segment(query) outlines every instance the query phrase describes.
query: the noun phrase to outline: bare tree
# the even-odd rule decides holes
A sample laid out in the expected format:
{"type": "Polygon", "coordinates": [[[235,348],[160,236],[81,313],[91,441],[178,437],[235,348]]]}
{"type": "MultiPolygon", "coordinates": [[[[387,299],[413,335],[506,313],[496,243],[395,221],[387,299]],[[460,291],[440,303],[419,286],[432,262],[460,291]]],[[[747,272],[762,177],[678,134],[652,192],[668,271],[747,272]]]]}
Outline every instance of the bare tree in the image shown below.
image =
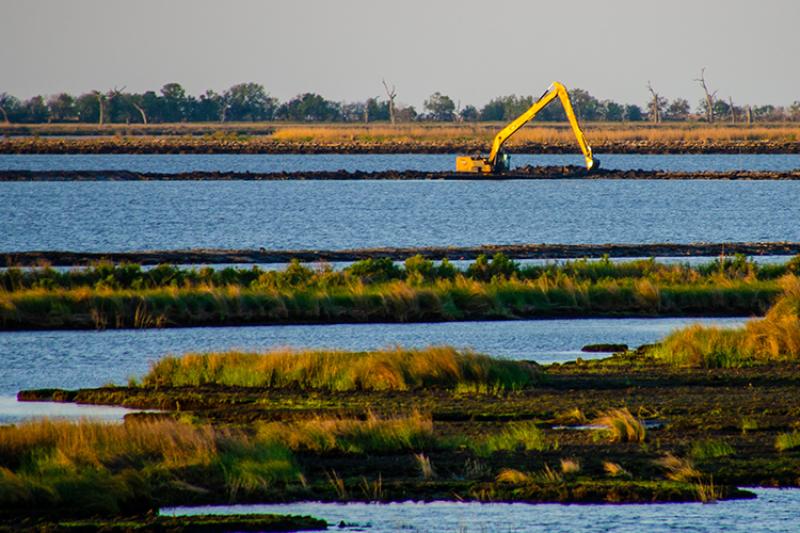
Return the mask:
{"type": "Polygon", "coordinates": [[[91,93],[94,94],[97,99],[99,112],[98,124],[102,126],[104,124],[105,114],[104,116],[105,108],[104,101],[105,95],[99,91],[96,90],[91,93]]]}
{"type": "Polygon", "coordinates": [[[10,120],[9,120],[7,112],[5,108],[4,97],[3,99],[4,94],[0,94],[0,113],[2,113],[3,117],[3,122],[6,124],[10,124],[10,120]]]}
{"type": "Polygon", "coordinates": [[[396,120],[395,111],[395,107],[396,89],[394,85],[391,86],[391,90],[385,80],[382,80],[388,100],[389,108],[389,112],[390,120],[391,124],[395,124],[396,120]]]}
{"type": "Polygon", "coordinates": [[[714,104],[714,100],[717,93],[717,91],[710,93],[708,88],[706,82],[704,75],[705,67],[701,68],[701,77],[694,80],[699,82],[704,90],[706,105],[706,118],[708,123],[714,123],[714,112],[713,108],[714,104]]]}
{"type": "Polygon", "coordinates": [[[731,96],[729,96],[729,107],[731,115],[731,123],[734,124],[736,123],[736,113],[733,101],[731,96]]]}
{"type": "Polygon", "coordinates": [[[752,125],[753,121],[752,106],[748,104],[746,108],[746,121],[748,126],[752,125]]]}
{"type": "Polygon", "coordinates": [[[657,124],[661,122],[660,105],[660,97],[658,93],[652,88],[650,81],[648,80],[647,87],[652,96],[651,107],[651,120],[657,124]]]}

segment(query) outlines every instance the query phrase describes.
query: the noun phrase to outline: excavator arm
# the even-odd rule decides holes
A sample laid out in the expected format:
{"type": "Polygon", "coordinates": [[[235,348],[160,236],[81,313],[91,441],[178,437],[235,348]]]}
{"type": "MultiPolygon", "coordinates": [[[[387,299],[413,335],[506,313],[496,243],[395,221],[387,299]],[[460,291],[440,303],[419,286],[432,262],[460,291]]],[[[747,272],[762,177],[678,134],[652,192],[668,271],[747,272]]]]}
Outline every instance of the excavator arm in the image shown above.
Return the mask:
{"type": "Polygon", "coordinates": [[[489,173],[507,170],[507,162],[501,150],[504,143],[515,133],[538,114],[538,112],[555,99],[559,98],[583,154],[588,170],[592,170],[596,164],[591,150],[580,127],[572,106],[566,89],[560,82],[554,82],[540,98],[526,111],[502,129],[495,137],[488,158],[474,158],[467,156],[457,157],[456,172],[468,172],[489,173]]]}

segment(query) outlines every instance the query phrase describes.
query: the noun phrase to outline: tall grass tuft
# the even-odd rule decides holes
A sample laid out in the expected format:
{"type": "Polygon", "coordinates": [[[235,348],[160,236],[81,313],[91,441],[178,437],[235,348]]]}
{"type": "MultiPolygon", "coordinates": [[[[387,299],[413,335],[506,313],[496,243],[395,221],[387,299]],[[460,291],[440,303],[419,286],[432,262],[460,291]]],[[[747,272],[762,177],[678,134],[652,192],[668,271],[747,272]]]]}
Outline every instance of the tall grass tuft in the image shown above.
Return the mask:
{"type": "Polygon", "coordinates": [[[644,442],[646,437],[646,431],[644,423],[641,419],[633,416],[627,408],[620,409],[611,409],[602,413],[592,421],[593,425],[601,426],[603,431],[608,434],[612,442],[644,442]]]}
{"type": "Polygon", "coordinates": [[[530,474],[511,468],[503,468],[498,474],[495,479],[497,483],[520,484],[524,484],[532,482],[533,478],[530,474]]]}
{"type": "Polygon", "coordinates": [[[248,353],[234,352],[185,355],[181,357],[169,356],[153,364],[150,371],[141,381],[144,387],[219,385],[274,388],[297,387],[305,390],[318,389],[341,391],[354,390],[405,390],[428,387],[454,388],[465,385],[497,387],[506,390],[521,389],[535,384],[541,374],[536,366],[529,363],[495,359],[469,351],[459,351],[450,347],[431,347],[423,349],[404,349],[398,348],[369,352],[315,351],[279,350],[266,353],[248,353]]]}
{"type": "Polygon", "coordinates": [[[655,461],[656,465],[660,466],[666,470],[666,477],[671,480],[681,482],[694,482],[702,478],[701,472],[697,470],[689,459],[681,458],[669,453],[668,453],[661,458],[655,461]]]}

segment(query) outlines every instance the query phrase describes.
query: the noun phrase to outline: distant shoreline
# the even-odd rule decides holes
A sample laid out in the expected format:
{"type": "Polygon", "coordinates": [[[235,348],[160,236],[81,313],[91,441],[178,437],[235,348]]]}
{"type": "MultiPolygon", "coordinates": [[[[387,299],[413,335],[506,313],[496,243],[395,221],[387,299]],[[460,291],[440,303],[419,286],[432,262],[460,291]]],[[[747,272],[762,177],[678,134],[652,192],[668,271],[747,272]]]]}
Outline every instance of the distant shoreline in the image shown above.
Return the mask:
{"type": "Polygon", "coordinates": [[[664,180],[800,180],[800,169],[788,171],[709,171],[687,172],[652,170],[621,170],[601,168],[590,173],[584,167],[570,166],[544,166],[540,167],[521,167],[502,174],[488,175],[445,171],[429,172],[408,170],[356,171],[335,170],[331,171],[247,172],[201,171],[167,173],[118,170],[0,170],[0,182],[61,181],[289,181],[312,180],[337,181],[356,180],[453,180],[459,181],[588,179],[664,180]]]}

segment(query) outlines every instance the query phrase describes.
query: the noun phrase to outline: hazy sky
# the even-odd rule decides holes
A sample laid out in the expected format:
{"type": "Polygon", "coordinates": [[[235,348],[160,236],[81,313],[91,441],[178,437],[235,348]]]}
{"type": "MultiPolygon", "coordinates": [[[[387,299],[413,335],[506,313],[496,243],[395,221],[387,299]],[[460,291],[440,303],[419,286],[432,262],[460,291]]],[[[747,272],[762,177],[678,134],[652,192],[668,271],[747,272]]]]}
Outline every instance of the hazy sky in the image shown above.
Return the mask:
{"type": "Polygon", "coordinates": [[[509,94],[540,94],[553,79],[588,90],[597,97],[642,104],[648,99],[647,80],[667,98],[687,97],[694,108],[702,93],[694,80],[705,65],[707,79],[721,97],[732,96],[735,102],[788,104],[800,98],[800,2],[796,0],[668,0],[479,1],[410,0],[400,1],[362,0],[224,1],[185,0],[0,0],[0,90],[25,98],[37,93],[78,92],[117,87],[135,91],[160,88],[164,83],[177,81],[195,95],[209,88],[220,91],[239,81],[261,82],[271,94],[283,100],[310,90],[335,100],[352,101],[382,95],[381,78],[397,85],[398,100],[418,107],[434,90],[479,107],[495,96],[509,94]]]}

